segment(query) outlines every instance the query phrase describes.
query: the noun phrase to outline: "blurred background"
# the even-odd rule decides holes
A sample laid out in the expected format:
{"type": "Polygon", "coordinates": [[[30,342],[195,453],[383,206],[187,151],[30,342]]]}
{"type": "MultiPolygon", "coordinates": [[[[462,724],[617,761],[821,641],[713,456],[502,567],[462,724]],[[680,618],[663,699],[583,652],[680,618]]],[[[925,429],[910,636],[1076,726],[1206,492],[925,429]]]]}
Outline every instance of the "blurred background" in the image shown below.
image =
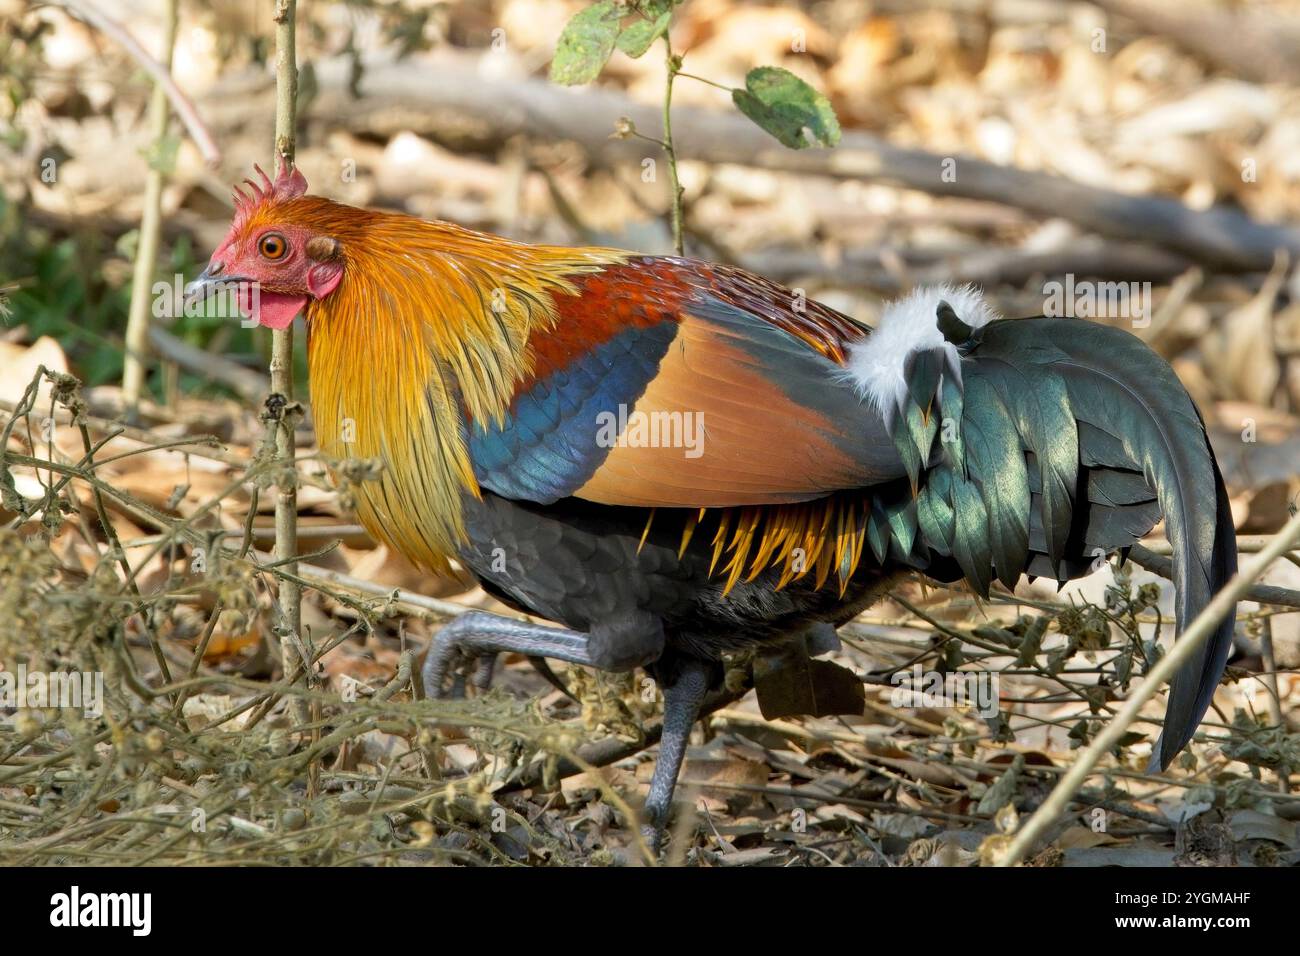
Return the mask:
{"type": "MultiPolygon", "coordinates": [[[[1209,421],[1244,543],[1280,527],[1300,490],[1300,180],[1300,3],[1130,0],[784,0],[687,0],[674,11],[670,38],[687,74],[674,84],[673,119],[684,195],[686,254],[743,265],[871,324],[885,301],[924,281],[977,282],[1005,316],[1044,313],[1054,285],[1123,282],[1143,304],[1140,316],[1100,309],[1086,316],[1128,327],[1171,361],[1209,421]],[[836,147],[787,150],[737,112],[730,93],[757,66],[783,66],[826,96],[843,131],[836,147]]],[[[0,401],[17,402],[39,365],[78,376],[90,415],[107,422],[129,412],[141,440],[211,433],[225,442],[224,458],[150,451],[111,465],[109,480],[171,516],[190,517],[224,488],[260,442],[270,335],[212,315],[151,315],[139,394],[123,394],[125,331],[151,169],[162,178],[158,253],[143,274],[174,287],[196,276],[229,224],[231,184],[274,162],[273,0],[180,0],[171,74],[221,155],[214,168],[187,127],[173,118],[160,136],[150,118],[151,78],[121,39],[127,33],[154,59],[163,59],[170,0],[91,0],[37,4],[0,0],[0,401]]],[[[547,78],[558,37],[584,3],[571,0],[300,2],[298,163],[314,192],[533,241],[671,252],[667,166],[657,144],[666,73],[661,45],[635,59],[617,50],[593,83],[565,88],[547,78]]],[[[309,414],[298,432],[307,482],[299,497],[305,552],[343,542],[314,561],[321,567],[376,585],[485,605],[487,597],[454,581],[432,581],[362,533],[314,460],[309,414]]],[[[245,580],[203,643],[203,667],[257,678],[274,673],[264,593],[245,580]]],[[[384,682],[409,636],[423,642],[434,623],[404,607],[326,656],[327,679],[384,682]]],[[[232,534],[251,526],[257,548],[270,546],[272,496],[237,487],[205,521],[232,534]]],[[[356,609],[311,591],[303,620],[318,642],[355,626],[356,609]]],[[[196,647],[214,603],[211,595],[177,605],[159,627],[179,646],[196,647]]],[[[1268,617],[1280,669],[1300,666],[1300,613],[1268,617]]],[[[70,530],[54,540],[59,559],[90,574],[101,552],[70,530]]],[[[143,590],[175,581],[177,565],[164,551],[140,560],[143,590]]],[[[1070,725],[1059,721],[1016,738],[1049,751],[1068,750],[1070,725]]],[[[957,620],[971,611],[918,587],[912,595],[957,620]]],[[[1265,582],[1300,588],[1298,563],[1279,562],[1265,582]]],[[[1258,627],[1244,627],[1240,660],[1259,668],[1258,627]]],[[[1109,571],[1071,592],[1099,600],[1113,580],[1109,571]]],[[[111,515],[123,540],[146,537],[128,513],[111,515]]],[[[520,666],[507,669],[505,686],[544,687],[520,666]]],[[[1293,720],[1296,676],[1282,673],[1279,694],[1293,720]]],[[[897,631],[902,608],[887,607],[874,620],[897,631]]],[[[38,476],[18,471],[19,492],[37,494],[38,476]]],[[[59,435],[60,452],[79,456],[80,438],[59,435]]],[[[300,353],[297,397],[308,398],[300,353]]],[[[588,725],[622,721],[601,711],[588,725]]]]}

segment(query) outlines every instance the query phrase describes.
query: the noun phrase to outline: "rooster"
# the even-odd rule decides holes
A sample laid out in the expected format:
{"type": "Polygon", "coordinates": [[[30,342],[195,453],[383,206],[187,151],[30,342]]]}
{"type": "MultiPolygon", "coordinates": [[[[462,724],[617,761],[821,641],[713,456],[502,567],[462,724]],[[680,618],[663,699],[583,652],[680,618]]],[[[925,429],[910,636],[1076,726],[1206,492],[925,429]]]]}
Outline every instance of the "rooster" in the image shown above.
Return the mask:
{"type": "MultiPolygon", "coordinates": [[[[236,189],[234,223],[189,294],[200,297],[235,282],[260,324],[281,330],[301,312],[306,320],[311,397],[320,449],[327,460],[379,459],[380,473],[354,487],[357,516],[370,533],[431,572],[463,566],[504,605],[560,624],[558,628],[473,610],[442,627],[428,650],[422,678],[430,697],[489,683],[495,656],[509,652],[615,671],[644,667],[663,689],[665,712],[660,750],[645,807],[648,836],[660,842],[690,730],[727,653],[826,632],[857,616],[907,572],[967,585],[984,597],[995,580],[1011,589],[1024,573],[1066,582],[1134,543],[1162,518],[1174,555],[1177,627],[1180,632],[1236,570],[1235,536],[1225,489],[1199,413],[1168,364],[1128,332],[1069,318],[1000,319],[973,288],[923,288],[886,307],[876,330],[744,270],[687,258],[526,244],[408,215],[355,208],[310,194],[299,170],[281,169],[273,183],[259,168],[260,182],[236,189]]],[[[1223,672],[1235,622],[1231,613],[1171,682],[1164,728],[1151,762],[1164,769],[1194,734],[1223,672]]]]}

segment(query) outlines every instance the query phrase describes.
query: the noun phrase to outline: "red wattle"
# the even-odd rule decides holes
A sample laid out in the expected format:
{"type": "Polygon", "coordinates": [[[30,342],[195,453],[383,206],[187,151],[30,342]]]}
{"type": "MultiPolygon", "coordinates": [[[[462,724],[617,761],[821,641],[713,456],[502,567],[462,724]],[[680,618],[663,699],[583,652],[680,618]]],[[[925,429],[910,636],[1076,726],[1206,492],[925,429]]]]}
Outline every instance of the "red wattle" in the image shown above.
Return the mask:
{"type": "Polygon", "coordinates": [[[287,328],[305,305],[308,297],[304,295],[292,295],[259,290],[255,299],[250,290],[243,290],[241,296],[241,305],[247,313],[262,325],[278,331],[287,328]]]}

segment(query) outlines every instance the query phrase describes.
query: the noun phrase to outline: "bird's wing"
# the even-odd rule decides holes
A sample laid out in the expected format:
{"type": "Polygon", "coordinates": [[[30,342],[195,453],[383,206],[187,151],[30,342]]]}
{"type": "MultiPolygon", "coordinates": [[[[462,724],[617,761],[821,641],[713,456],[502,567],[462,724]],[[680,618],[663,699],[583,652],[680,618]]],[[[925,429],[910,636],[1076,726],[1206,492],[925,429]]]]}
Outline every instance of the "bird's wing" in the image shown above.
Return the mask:
{"type": "Polygon", "coordinates": [[[504,421],[467,423],[467,443],[479,485],[506,497],[548,503],[570,495],[602,504],[699,508],[802,501],[902,475],[899,456],[880,419],[847,379],[842,366],[846,348],[867,330],[834,311],[746,273],[686,260],[644,257],[577,280],[578,295],[557,297],[555,326],[529,342],[532,376],[519,385],[504,421]]]}

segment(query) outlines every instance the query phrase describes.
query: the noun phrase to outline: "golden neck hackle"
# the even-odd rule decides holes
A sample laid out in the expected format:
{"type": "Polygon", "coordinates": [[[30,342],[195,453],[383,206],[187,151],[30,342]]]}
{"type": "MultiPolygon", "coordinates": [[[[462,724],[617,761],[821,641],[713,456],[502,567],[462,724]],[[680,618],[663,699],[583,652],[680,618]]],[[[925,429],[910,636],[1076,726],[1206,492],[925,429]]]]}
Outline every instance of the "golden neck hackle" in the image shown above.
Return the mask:
{"type": "Polygon", "coordinates": [[[555,321],[554,297],[575,292],[569,277],[596,270],[621,257],[614,251],[524,245],[449,224],[345,207],[310,196],[280,204],[282,216],[339,240],[344,276],[332,294],[307,306],[308,358],[314,419],[321,451],[326,460],[379,459],[383,466],[381,477],[353,485],[358,515],[366,529],[425,567],[442,571],[464,537],[462,498],[479,493],[465,443],[464,420],[501,423],[519,381],[529,374],[528,336],[549,329],[555,321]]]}

